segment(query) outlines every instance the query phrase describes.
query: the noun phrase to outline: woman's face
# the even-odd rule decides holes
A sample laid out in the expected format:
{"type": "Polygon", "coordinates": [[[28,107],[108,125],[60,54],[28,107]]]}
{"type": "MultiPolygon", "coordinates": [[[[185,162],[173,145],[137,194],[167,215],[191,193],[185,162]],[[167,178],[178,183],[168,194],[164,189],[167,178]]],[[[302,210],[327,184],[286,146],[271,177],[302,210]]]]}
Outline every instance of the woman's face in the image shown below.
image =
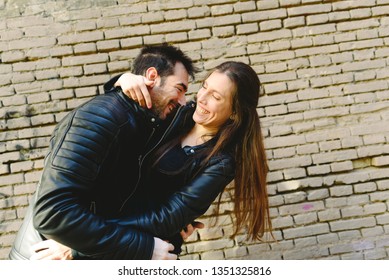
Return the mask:
{"type": "Polygon", "coordinates": [[[220,127],[223,124],[227,121],[232,114],[232,96],[235,89],[235,84],[228,78],[226,74],[215,71],[206,79],[197,94],[197,106],[193,116],[193,119],[196,123],[201,125],[209,131],[216,132],[220,127]]]}

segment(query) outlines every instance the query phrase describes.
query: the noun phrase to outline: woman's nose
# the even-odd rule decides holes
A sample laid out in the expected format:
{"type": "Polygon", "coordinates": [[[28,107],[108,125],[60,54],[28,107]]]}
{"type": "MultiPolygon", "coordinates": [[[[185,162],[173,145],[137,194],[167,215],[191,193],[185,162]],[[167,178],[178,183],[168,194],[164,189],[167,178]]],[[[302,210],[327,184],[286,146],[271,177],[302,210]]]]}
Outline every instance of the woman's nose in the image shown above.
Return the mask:
{"type": "Polygon", "coordinates": [[[204,103],[206,100],[206,94],[207,96],[206,92],[200,92],[202,93],[198,93],[197,98],[198,101],[202,103],[204,103]]]}

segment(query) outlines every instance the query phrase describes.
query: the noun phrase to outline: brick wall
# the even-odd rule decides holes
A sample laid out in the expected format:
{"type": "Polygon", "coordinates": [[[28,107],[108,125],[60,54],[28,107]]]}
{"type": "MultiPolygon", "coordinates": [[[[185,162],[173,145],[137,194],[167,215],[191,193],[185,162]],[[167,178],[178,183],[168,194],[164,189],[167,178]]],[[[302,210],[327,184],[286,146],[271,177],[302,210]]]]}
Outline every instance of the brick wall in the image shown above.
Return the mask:
{"type": "Polygon", "coordinates": [[[189,89],[191,93],[196,92],[203,74],[224,60],[236,60],[248,63],[256,70],[263,84],[263,93],[258,108],[263,127],[270,168],[269,187],[271,210],[277,242],[265,243],[246,241],[244,233],[232,240],[228,238],[232,230],[231,204],[228,193],[223,194],[222,214],[215,226],[211,208],[202,219],[209,226],[191,237],[184,247],[185,259],[389,259],[389,121],[389,58],[389,0],[332,1],[328,0],[275,0],[253,1],[218,0],[156,1],[118,0],[86,1],[0,0],[0,258],[6,258],[25,213],[28,201],[40,176],[49,138],[56,123],[70,110],[101,92],[101,85],[113,75],[127,70],[142,45],[159,43],[165,41],[173,43],[189,54],[203,71],[189,89]]]}

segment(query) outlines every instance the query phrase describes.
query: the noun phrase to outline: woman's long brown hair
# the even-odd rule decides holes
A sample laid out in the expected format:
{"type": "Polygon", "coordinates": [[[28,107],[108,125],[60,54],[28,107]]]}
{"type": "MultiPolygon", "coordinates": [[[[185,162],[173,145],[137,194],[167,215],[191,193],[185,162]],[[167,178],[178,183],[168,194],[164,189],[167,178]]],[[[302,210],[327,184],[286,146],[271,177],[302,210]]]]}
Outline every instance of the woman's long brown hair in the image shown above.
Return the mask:
{"type": "Polygon", "coordinates": [[[232,97],[233,114],[230,121],[219,131],[216,144],[212,152],[209,157],[228,147],[233,147],[236,166],[234,184],[234,213],[236,220],[236,225],[233,237],[243,228],[247,228],[248,236],[253,239],[261,239],[266,231],[272,231],[269,209],[266,178],[267,178],[268,168],[266,156],[263,141],[263,137],[259,119],[256,108],[258,103],[260,87],[260,82],[256,73],[249,65],[239,62],[234,62],[231,61],[220,64],[215,70],[226,75],[235,85],[236,89],[232,97]]]}

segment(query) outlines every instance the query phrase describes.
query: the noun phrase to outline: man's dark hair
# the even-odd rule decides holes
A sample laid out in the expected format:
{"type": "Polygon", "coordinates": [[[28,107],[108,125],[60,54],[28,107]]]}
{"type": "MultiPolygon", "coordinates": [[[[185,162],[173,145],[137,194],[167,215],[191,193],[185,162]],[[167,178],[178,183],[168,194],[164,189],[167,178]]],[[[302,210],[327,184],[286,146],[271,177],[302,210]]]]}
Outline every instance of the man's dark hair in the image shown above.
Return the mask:
{"type": "Polygon", "coordinates": [[[151,67],[155,67],[161,77],[162,81],[167,77],[174,73],[174,67],[177,62],[181,62],[183,64],[191,78],[194,79],[194,74],[199,70],[193,65],[193,61],[187,56],[179,49],[171,45],[165,43],[157,46],[146,46],[142,48],[140,53],[135,59],[133,63],[133,73],[139,75],[144,75],[147,69],[151,67]]]}

